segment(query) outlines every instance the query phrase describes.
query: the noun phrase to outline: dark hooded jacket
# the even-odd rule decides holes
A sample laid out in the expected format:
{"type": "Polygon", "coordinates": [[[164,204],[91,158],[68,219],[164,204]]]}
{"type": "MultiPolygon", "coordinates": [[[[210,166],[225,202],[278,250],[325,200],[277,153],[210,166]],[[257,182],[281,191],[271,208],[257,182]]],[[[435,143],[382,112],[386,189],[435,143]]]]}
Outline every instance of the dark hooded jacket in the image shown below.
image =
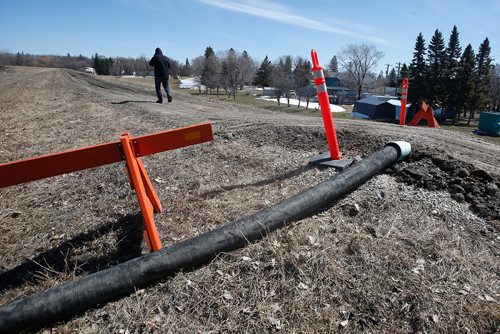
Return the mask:
{"type": "Polygon", "coordinates": [[[162,52],[160,48],[156,48],[155,53],[155,54],[151,59],[149,63],[150,66],[154,66],[154,73],[156,78],[163,78],[168,80],[169,75],[170,63],[168,58],[162,54],[162,52]]]}

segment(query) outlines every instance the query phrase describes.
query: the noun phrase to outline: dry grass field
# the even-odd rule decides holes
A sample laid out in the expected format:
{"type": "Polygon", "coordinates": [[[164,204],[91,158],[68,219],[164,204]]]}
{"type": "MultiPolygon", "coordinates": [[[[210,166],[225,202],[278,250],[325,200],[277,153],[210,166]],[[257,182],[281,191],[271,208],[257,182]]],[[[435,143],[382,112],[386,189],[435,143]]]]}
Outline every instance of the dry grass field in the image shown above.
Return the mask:
{"type": "MultiPolygon", "coordinates": [[[[185,270],[113,302],[98,306],[63,322],[48,324],[40,333],[360,333],[494,333],[500,331],[500,195],[500,146],[469,133],[344,119],[335,120],[343,156],[360,160],[394,139],[411,142],[414,154],[406,161],[398,163],[318,213],[294,223],[245,248],[220,255],[209,264],[185,270]]],[[[309,158],[327,149],[321,118],[266,110],[253,106],[221,102],[176,90],[172,104],[157,104],[152,81],[142,78],[130,79],[94,76],[63,69],[7,67],[0,72],[0,163],[117,140],[123,131],[141,135],[211,121],[214,131],[215,141],[145,157],[144,162],[165,210],[154,217],[163,243],[169,245],[190,238],[259,211],[335,175],[336,170],[308,167],[309,158]]],[[[134,192],[129,187],[123,162],[0,189],[0,305],[149,253],[142,237],[142,221],[134,192]]]]}

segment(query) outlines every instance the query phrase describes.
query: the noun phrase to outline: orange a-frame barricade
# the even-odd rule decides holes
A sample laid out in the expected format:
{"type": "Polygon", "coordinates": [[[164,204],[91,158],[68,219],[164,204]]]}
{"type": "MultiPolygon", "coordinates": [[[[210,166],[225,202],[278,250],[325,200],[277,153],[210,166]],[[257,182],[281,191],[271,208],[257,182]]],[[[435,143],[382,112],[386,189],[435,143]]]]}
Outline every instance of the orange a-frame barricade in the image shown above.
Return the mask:
{"type": "Polygon", "coordinates": [[[433,110],[431,106],[426,104],[427,103],[423,102],[420,109],[415,115],[412,120],[407,124],[410,126],[416,126],[419,122],[422,119],[427,121],[429,127],[435,128],[439,128],[439,125],[437,121],[434,117],[433,114],[433,110]]]}
{"type": "Polygon", "coordinates": [[[156,251],[162,248],[154,220],[153,212],[162,212],[161,204],[140,157],[197,144],[213,140],[212,128],[210,123],[204,123],[195,125],[142,136],[132,138],[129,133],[123,133],[120,140],[94,146],[46,155],[34,158],[0,164],[0,188],[14,185],[72,172],[114,163],[125,160],[127,172],[131,186],[136,192],[144,223],[144,234],[149,250],[156,251]]]}

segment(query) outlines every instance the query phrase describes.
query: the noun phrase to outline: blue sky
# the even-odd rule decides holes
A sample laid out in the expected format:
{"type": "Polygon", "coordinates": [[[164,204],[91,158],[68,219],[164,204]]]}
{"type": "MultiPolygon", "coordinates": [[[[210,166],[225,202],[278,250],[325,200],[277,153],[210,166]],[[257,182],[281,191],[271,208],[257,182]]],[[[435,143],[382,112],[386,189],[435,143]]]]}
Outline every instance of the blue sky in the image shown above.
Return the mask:
{"type": "Polygon", "coordinates": [[[462,49],[470,42],[476,52],[481,42],[488,36],[492,50],[492,57],[500,63],[500,0],[423,0],[419,1],[295,0],[142,0],[105,0],[67,1],[2,0],[0,4],[0,51],[32,53],[36,54],[83,55],[90,56],[96,52],[109,57],[122,56],[126,57],[151,56],[155,47],[160,46],[168,56],[183,62],[202,54],[209,44],[216,51],[234,48],[240,51],[247,50],[255,59],[262,60],[266,54],[273,60],[283,55],[310,57],[311,47],[317,50],[321,64],[326,65],[330,58],[348,44],[370,43],[385,54],[377,69],[385,68],[384,64],[410,61],[417,35],[422,32],[428,43],[436,28],[442,32],[446,43],[454,23],[458,27],[462,49]]]}

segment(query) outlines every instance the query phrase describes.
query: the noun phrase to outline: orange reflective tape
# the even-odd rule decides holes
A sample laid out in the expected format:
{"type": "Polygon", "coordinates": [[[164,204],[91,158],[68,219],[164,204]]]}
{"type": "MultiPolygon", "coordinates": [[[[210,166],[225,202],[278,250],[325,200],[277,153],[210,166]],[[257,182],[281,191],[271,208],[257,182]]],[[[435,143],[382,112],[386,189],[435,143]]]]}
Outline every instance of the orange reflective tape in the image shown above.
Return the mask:
{"type": "Polygon", "coordinates": [[[194,131],[196,132],[191,132],[187,133],[184,135],[184,139],[187,141],[192,141],[201,138],[201,132],[199,131],[194,131]]]}

